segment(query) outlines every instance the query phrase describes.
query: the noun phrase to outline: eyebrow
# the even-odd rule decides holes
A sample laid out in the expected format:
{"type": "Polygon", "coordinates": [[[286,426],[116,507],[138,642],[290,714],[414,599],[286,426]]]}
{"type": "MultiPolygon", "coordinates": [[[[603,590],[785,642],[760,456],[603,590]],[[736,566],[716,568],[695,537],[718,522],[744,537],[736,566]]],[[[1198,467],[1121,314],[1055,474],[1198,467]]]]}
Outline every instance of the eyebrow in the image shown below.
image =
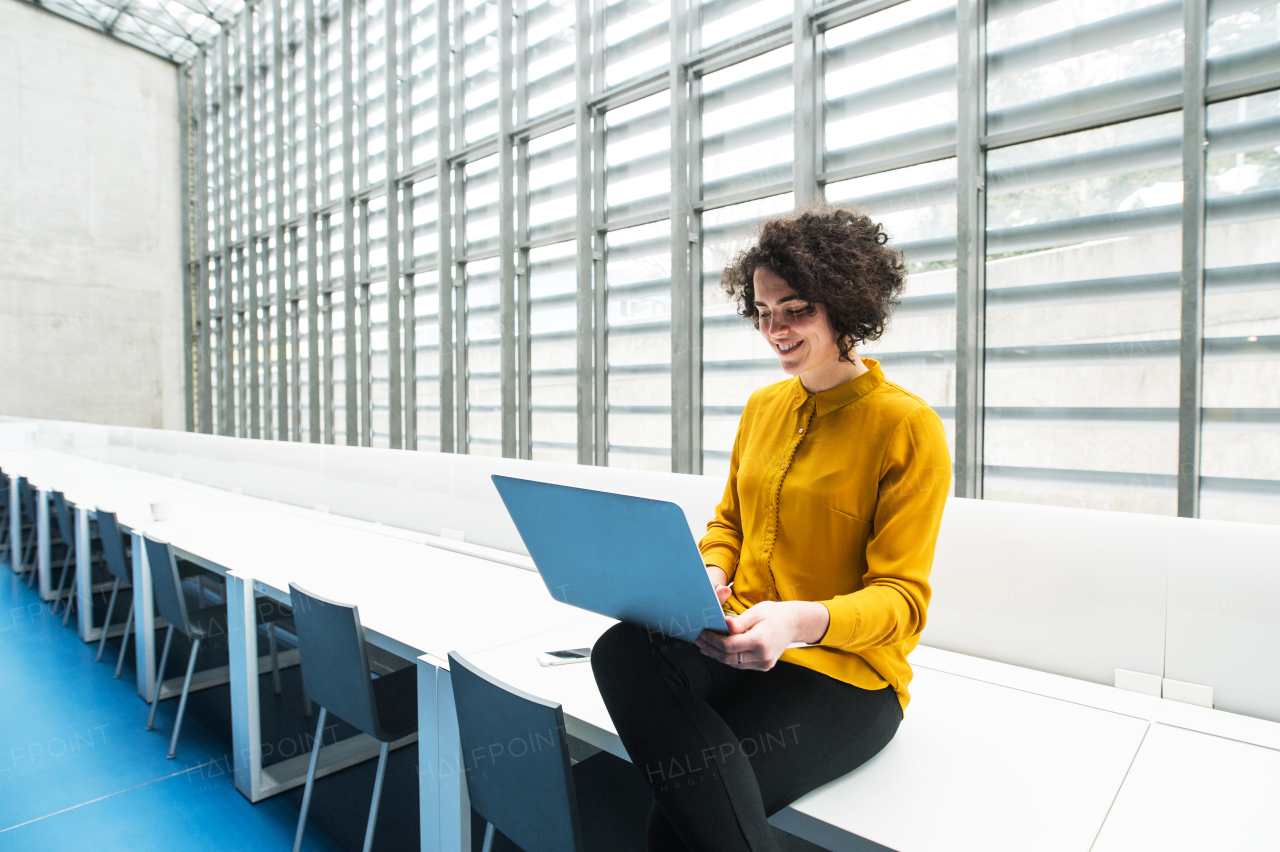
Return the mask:
{"type": "MultiPolygon", "coordinates": [[[[787,302],[794,301],[808,301],[798,295],[790,295],[779,300],[778,304],[780,305],[787,302]]],[[[759,307],[767,307],[766,303],[757,300],[752,303],[759,307]]]]}

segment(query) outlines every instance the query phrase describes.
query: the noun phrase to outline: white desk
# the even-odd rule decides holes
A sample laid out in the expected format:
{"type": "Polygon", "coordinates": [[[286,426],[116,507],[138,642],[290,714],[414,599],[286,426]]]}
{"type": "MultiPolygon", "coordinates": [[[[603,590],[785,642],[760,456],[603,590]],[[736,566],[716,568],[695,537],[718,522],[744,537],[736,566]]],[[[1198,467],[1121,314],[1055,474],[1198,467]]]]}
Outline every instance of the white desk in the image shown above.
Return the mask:
{"type": "Polygon", "coordinates": [[[1126,852],[1137,849],[1186,850],[1222,849],[1237,852],[1274,852],[1280,845],[1280,750],[1244,743],[1167,725],[1153,723],[1093,848],[1097,852],[1126,852]]]}
{"type": "MultiPolygon", "coordinates": [[[[461,849],[470,831],[466,797],[456,770],[459,747],[452,698],[445,662],[451,649],[470,654],[597,617],[553,600],[536,573],[426,544],[435,537],[347,519],[45,451],[0,453],[0,468],[39,480],[43,487],[63,491],[85,515],[79,526],[87,541],[87,510],[97,506],[111,510],[133,531],[136,617],[140,635],[139,694],[146,697],[154,681],[154,609],[145,554],[136,537],[145,532],[169,541],[179,553],[227,576],[233,732],[237,788],[254,802],[298,785],[305,779],[306,758],[300,757],[263,769],[259,724],[257,635],[253,612],[255,592],[287,602],[290,581],[319,595],[358,606],[371,643],[419,664],[420,766],[435,768],[422,774],[423,849],[461,849]],[[172,514],[164,523],[150,520],[150,502],[169,500],[172,514]]],[[[322,755],[323,768],[333,772],[375,753],[375,749],[326,748],[322,755]]],[[[520,564],[522,559],[495,554],[506,562],[520,564]]]]}

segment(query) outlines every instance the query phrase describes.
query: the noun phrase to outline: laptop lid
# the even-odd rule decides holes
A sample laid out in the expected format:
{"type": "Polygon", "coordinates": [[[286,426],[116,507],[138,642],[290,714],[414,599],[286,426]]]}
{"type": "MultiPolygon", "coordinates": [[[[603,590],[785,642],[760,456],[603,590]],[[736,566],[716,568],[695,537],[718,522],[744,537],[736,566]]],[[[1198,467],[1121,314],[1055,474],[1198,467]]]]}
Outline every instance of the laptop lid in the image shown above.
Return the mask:
{"type": "Polygon", "coordinates": [[[726,634],[730,631],[681,507],[671,502],[503,476],[493,474],[492,479],[551,595],[562,602],[690,642],[705,628],[726,634]]]}

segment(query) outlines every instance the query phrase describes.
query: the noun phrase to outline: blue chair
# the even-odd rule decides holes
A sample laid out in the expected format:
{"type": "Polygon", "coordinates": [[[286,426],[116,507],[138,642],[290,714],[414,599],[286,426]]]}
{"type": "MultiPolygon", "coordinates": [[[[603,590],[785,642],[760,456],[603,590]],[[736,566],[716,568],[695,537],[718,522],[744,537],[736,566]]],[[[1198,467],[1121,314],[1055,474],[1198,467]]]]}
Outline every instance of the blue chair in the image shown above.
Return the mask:
{"type": "Polygon", "coordinates": [[[10,526],[10,495],[11,481],[7,475],[0,471],[0,553],[4,554],[4,558],[11,563],[11,554],[12,546],[9,540],[10,526]]]}
{"type": "MultiPolygon", "coordinates": [[[[109,572],[114,579],[95,661],[102,660],[118,594],[121,589],[132,590],[131,560],[126,551],[126,538],[120,530],[115,514],[100,509],[95,511],[99,535],[103,545],[103,555],[109,572]]],[[[117,680],[121,675],[129,638],[134,624],[134,608],[130,604],[123,634],[114,676],[117,680]]]]}
{"type": "MultiPolygon", "coordinates": [[[[192,610],[188,607],[177,563],[169,544],[149,536],[142,536],[146,555],[149,564],[156,607],[169,624],[158,669],[146,730],[153,730],[170,649],[175,631],[180,632],[191,641],[191,648],[168,752],[168,759],[174,758],[194,670],[201,643],[212,636],[225,635],[227,631],[227,605],[225,599],[217,604],[192,610]]],[[[282,619],[289,615],[283,607],[263,602],[255,608],[259,625],[282,619]]]]}
{"type": "Polygon", "coordinates": [[[63,593],[69,579],[75,579],[75,557],[76,539],[73,521],[73,514],[64,494],[55,490],[51,495],[55,510],[54,514],[65,551],[57,589],[51,609],[51,614],[56,614],[56,608],[59,602],[64,604],[63,626],[67,626],[71,609],[75,606],[76,600],[74,585],[68,588],[68,600],[63,601],[63,593]]]}
{"type": "Polygon", "coordinates": [[[642,852],[646,847],[646,834],[652,794],[637,770],[629,764],[603,751],[572,765],[561,706],[525,693],[488,676],[456,652],[449,652],[450,675],[456,708],[467,787],[472,808],[487,821],[483,852],[491,852],[498,832],[526,852],[642,852]]]}
{"type": "Polygon", "coordinates": [[[14,509],[19,512],[19,517],[22,542],[19,561],[12,566],[16,574],[26,572],[31,563],[31,572],[28,577],[28,588],[32,587],[36,574],[33,562],[38,536],[35,491],[25,477],[19,477],[18,483],[19,497],[19,506],[14,509]]]}
{"type": "Polygon", "coordinates": [[[367,852],[372,846],[390,743],[417,731],[417,689],[416,666],[410,666],[374,679],[371,673],[365,640],[357,609],[322,598],[291,584],[290,592],[306,690],[320,707],[315,740],[311,755],[293,849],[298,852],[301,848],[327,715],[332,712],[344,721],[380,742],[379,758],[363,848],[367,852]]]}

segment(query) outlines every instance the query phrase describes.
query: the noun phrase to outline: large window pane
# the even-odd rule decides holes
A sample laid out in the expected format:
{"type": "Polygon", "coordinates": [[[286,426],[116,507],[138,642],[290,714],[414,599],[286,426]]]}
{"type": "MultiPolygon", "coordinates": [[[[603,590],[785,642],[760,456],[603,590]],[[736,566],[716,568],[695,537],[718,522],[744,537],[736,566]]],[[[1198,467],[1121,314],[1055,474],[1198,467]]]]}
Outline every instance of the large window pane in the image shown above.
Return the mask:
{"type": "Polygon", "coordinates": [[[1201,517],[1280,524],[1280,91],[1211,105],[1208,114],[1210,144],[1207,163],[1208,225],[1206,237],[1205,358],[1204,369],[1201,504],[1201,517]]]}
{"type": "Polygon", "coordinates": [[[576,243],[571,241],[533,249],[529,253],[531,421],[532,457],[537,460],[577,463],[577,324],[576,243]]]}
{"type": "Polygon", "coordinates": [[[950,0],[909,0],[899,5],[830,30],[825,37],[824,69],[826,169],[830,172],[861,171],[954,152],[956,112],[956,66],[955,3],[950,0]]]}
{"type": "Polygon", "coordinates": [[[438,154],[437,118],[438,114],[436,67],[438,42],[436,36],[437,7],[435,3],[413,0],[410,4],[410,44],[401,60],[402,73],[407,73],[409,93],[403,108],[407,114],[402,120],[408,129],[407,151],[401,151],[407,165],[416,165],[431,162],[438,154]]]}
{"type": "Polygon", "coordinates": [[[988,62],[988,132],[992,134],[1021,131],[1033,127],[1067,124],[1089,114],[1107,114],[1137,103],[1165,98],[1179,101],[1181,88],[1183,6],[1176,0],[1054,0],[1048,3],[995,5],[987,30],[988,62]]]}
{"type": "Polygon", "coordinates": [[[605,144],[606,222],[610,222],[666,213],[670,205],[670,92],[662,92],[607,113],[605,117],[605,144]]]}
{"type": "Polygon", "coordinates": [[[988,160],[988,265],[984,495],[988,498],[1166,514],[1176,513],[1178,370],[1181,192],[1179,160],[1181,121],[1176,113],[993,151],[988,160]]]}
{"type": "Polygon", "coordinates": [[[494,0],[475,2],[469,0],[464,5],[463,17],[464,43],[462,50],[464,130],[464,141],[469,143],[494,135],[498,127],[498,3],[494,0]]]}
{"type": "Polygon", "coordinates": [[[788,46],[705,76],[702,81],[701,114],[702,148],[700,165],[704,199],[731,196],[791,180],[793,149],[793,122],[792,49],[788,46]]]}
{"type": "Polygon", "coordinates": [[[609,86],[662,69],[670,61],[669,20],[670,3],[665,0],[616,0],[605,6],[604,40],[605,84],[609,86]]]}
{"type": "Polygon", "coordinates": [[[606,269],[607,303],[607,396],[608,464],[612,466],[668,471],[671,465],[671,357],[670,222],[666,220],[610,233],[607,239],[606,269]]]}
{"type": "Polygon", "coordinates": [[[770,216],[791,212],[794,204],[793,195],[787,194],[708,211],[702,217],[703,325],[703,472],[710,475],[726,475],[731,452],[742,410],[753,390],[788,378],[772,349],[751,324],[737,314],[736,304],[730,301],[720,285],[724,267],[752,243],[760,223],[770,216]]]}
{"type": "Polygon", "coordinates": [[[531,0],[530,7],[522,17],[525,28],[524,38],[527,46],[523,53],[526,80],[527,118],[537,117],[550,111],[570,106],[574,102],[575,90],[574,66],[575,56],[575,4],[561,0],[531,0]]]}
{"type": "Polygon", "coordinates": [[[788,0],[704,0],[701,5],[700,38],[703,47],[707,47],[765,26],[789,21],[794,5],[788,0]]]}
{"type": "Polygon", "coordinates": [[[467,453],[500,456],[502,451],[498,259],[492,258],[467,264],[465,268],[466,282],[465,353],[466,367],[467,453]]]}
{"type": "Polygon", "coordinates": [[[527,188],[521,200],[527,207],[525,218],[528,223],[527,240],[540,241],[574,232],[576,221],[576,172],[574,128],[570,127],[529,141],[527,149],[527,188]]]}

